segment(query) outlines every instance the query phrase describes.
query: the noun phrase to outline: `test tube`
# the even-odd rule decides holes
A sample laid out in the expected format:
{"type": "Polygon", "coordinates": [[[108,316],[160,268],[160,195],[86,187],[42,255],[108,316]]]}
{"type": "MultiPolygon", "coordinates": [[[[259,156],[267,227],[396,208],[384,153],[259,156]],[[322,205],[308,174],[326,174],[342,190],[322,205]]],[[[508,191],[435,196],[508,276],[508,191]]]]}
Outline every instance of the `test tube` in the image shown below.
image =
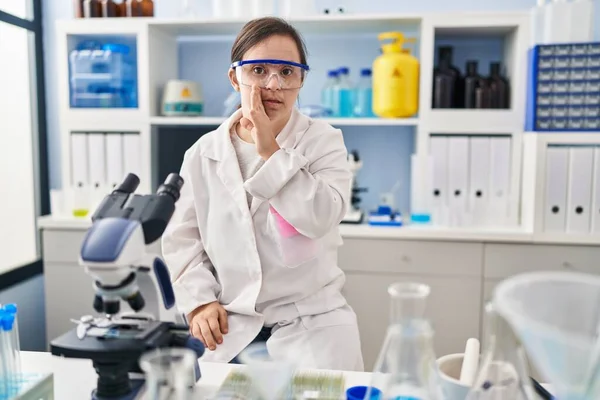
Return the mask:
{"type": "Polygon", "coordinates": [[[2,389],[5,396],[10,396],[11,392],[12,364],[13,353],[10,347],[7,330],[5,329],[7,326],[7,315],[3,308],[0,312],[0,353],[2,356],[3,373],[2,380],[2,389]]]}
{"type": "Polygon", "coordinates": [[[11,333],[11,348],[14,354],[14,371],[13,375],[17,388],[21,381],[21,371],[20,348],[19,334],[18,323],[18,319],[17,304],[8,304],[4,306],[4,310],[10,315],[9,320],[13,323],[10,331],[11,333]]]}

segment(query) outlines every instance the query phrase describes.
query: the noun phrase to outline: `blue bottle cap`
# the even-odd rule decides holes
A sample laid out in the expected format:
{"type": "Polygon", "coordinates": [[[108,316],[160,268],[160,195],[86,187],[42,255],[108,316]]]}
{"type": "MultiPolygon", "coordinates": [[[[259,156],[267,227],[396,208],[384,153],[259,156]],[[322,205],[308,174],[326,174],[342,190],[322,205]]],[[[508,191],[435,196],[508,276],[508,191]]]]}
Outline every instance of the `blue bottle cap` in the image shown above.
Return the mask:
{"type": "Polygon", "coordinates": [[[381,391],[374,387],[370,387],[370,395],[368,399],[366,397],[369,387],[365,386],[356,386],[349,388],[346,392],[346,396],[347,400],[379,400],[381,397],[381,391]]]}
{"type": "Polygon", "coordinates": [[[340,67],[338,70],[339,73],[344,75],[348,75],[350,71],[348,67],[340,67]]]}
{"type": "Polygon", "coordinates": [[[2,318],[2,329],[5,331],[11,331],[13,328],[15,320],[15,315],[10,313],[4,313],[4,315],[2,318]]]}
{"type": "Polygon", "coordinates": [[[336,70],[331,70],[329,71],[328,72],[328,77],[337,77],[338,73],[338,71],[336,70]]]}
{"type": "Polygon", "coordinates": [[[361,70],[361,76],[366,77],[368,77],[372,75],[372,70],[369,68],[365,68],[361,70]]]}
{"type": "Polygon", "coordinates": [[[111,51],[117,53],[129,54],[129,47],[124,45],[118,44],[106,44],[102,46],[102,49],[106,51],[111,51]]]}
{"type": "Polygon", "coordinates": [[[7,304],[3,307],[5,311],[9,313],[16,314],[17,312],[17,305],[13,303],[9,304],[7,304]]]}

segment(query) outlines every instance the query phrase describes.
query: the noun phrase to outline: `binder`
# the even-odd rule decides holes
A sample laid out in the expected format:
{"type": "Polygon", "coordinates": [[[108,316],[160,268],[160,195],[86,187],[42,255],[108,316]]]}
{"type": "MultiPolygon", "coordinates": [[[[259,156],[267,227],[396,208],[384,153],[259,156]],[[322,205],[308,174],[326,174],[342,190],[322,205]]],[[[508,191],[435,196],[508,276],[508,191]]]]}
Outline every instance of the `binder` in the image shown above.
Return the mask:
{"type": "Polygon", "coordinates": [[[594,165],[594,148],[589,146],[578,146],[570,148],[569,155],[569,174],[566,229],[568,233],[575,233],[586,234],[590,233],[591,224],[592,184],[594,165]]]}
{"type": "Polygon", "coordinates": [[[470,139],[469,162],[470,167],[469,180],[469,209],[472,224],[476,226],[483,226],[487,224],[487,216],[489,199],[490,177],[490,137],[473,137],[470,139]]]}
{"type": "Polygon", "coordinates": [[[469,168],[469,138],[465,136],[457,136],[449,138],[449,159],[448,170],[450,226],[463,226],[467,224],[467,206],[468,190],[469,168]]]}
{"type": "Polygon", "coordinates": [[[130,173],[136,174],[141,180],[145,177],[141,177],[141,142],[139,134],[123,134],[123,160],[124,176],[130,173]]]}
{"type": "Polygon", "coordinates": [[[490,225],[499,226],[506,226],[510,224],[510,212],[509,208],[510,202],[510,187],[512,151],[511,150],[511,137],[492,137],[490,140],[490,181],[489,192],[490,196],[488,217],[490,221],[490,225]]]}
{"type": "Polygon", "coordinates": [[[124,159],[123,154],[123,139],[121,134],[107,134],[105,138],[106,144],[106,155],[107,181],[109,190],[112,190],[122,182],[125,176],[123,164],[124,159]]]}
{"type": "Polygon", "coordinates": [[[431,202],[432,212],[432,220],[433,224],[443,226],[448,224],[448,147],[448,137],[440,136],[432,136],[430,139],[430,154],[432,158],[433,167],[432,178],[431,202]]]}
{"type": "Polygon", "coordinates": [[[106,151],[104,134],[100,133],[89,133],[87,138],[88,152],[88,161],[90,184],[94,191],[99,190],[104,190],[107,181],[106,176],[106,151]]]}
{"type": "Polygon", "coordinates": [[[569,147],[549,146],[546,151],[546,165],[545,188],[544,211],[544,231],[549,232],[565,232],[566,226],[566,216],[567,194],[569,171],[569,147]]]}
{"type": "Polygon", "coordinates": [[[88,151],[87,134],[80,132],[73,132],[70,137],[71,151],[71,190],[66,192],[72,192],[72,199],[68,202],[71,209],[67,211],[78,217],[83,217],[87,215],[90,205],[90,184],[88,160],[88,151]]]}
{"type": "Polygon", "coordinates": [[[595,147],[594,164],[593,194],[591,213],[592,227],[592,233],[600,235],[600,147],[595,147]]]}

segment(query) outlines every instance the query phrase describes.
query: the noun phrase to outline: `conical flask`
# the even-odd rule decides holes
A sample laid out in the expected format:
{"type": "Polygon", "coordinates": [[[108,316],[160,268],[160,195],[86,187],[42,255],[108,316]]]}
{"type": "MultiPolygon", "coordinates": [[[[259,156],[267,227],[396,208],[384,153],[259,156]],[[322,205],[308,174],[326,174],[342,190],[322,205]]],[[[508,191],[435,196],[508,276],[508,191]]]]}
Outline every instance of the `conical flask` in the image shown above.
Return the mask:
{"type": "Polygon", "coordinates": [[[486,305],[487,332],[485,336],[485,350],[475,382],[468,395],[466,400],[532,400],[536,399],[528,372],[525,350],[516,337],[512,329],[503,317],[498,315],[492,303],[486,305]]]}
{"type": "Polygon", "coordinates": [[[391,319],[384,343],[375,366],[371,386],[380,390],[381,394],[377,396],[373,395],[374,390],[367,391],[366,400],[376,397],[380,400],[437,400],[441,399],[437,378],[433,341],[434,333],[429,321],[424,317],[424,313],[430,291],[430,287],[424,284],[416,283],[395,283],[388,288],[388,292],[391,298],[391,319]]]}

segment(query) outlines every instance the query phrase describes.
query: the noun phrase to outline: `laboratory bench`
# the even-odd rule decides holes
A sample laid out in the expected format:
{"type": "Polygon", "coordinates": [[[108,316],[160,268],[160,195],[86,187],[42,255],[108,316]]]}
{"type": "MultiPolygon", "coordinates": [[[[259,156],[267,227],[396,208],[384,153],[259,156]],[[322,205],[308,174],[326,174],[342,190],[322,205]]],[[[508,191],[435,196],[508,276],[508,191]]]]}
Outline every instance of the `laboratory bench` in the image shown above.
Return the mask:
{"type": "MultiPolygon", "coordinates": [[[[600,275],[600,240],[579,243],[569,242],[538,241],[531,233],[505,230],[480,230],[429,228],[387,228],[343,225],[339,228],[345,244],[339,249],[339,264],[346,274],[346,283],[342,291],[357,314],[366,368],[371,369],[381,346],[389,319],[389,302],[387,288],[391,283],[401,280],[415,280],[430,285],[432,290],[426,311],[436,330],[435,349],[438,355],[462,352],[468,337],[482,337],[483,305],[491,297],[494,287],[502,280],[518,273],[546,270],[572,270],[600,275]]],[[[73,327],[69,319],[90,313],[93,290],[90,278],[78,264],[79,248],[86,230],[90,226],[90,221],[48,217],[39,218],[38,225],[41,230],[44,263],[47,333],[48,338],[56,337],[73,327]]],[[[160,255],[160,242],[152,246],[152,251],[160,255]]]]}

